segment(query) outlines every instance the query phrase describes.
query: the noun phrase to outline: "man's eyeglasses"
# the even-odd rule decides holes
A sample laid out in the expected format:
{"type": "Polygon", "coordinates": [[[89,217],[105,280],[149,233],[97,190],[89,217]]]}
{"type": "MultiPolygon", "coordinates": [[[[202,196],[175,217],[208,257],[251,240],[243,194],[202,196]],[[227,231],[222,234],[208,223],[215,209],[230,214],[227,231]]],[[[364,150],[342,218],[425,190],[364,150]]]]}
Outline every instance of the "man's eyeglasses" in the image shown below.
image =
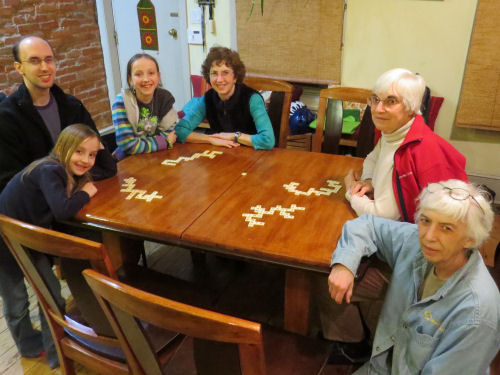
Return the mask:
{"type": "Polygon", "coordinates": [[[41,65],[42,62],[45,62],[47,65],[52,64],[56,61],[55,60],[54,56],[48,56],[44,58],[35,57],[31,57],[25,60],[21,60],[21,62],[25,62],[34,66],[38,66],[41,65]]]}
{"type": "MultiPolygon", "coordinates": [[[[471,198],[481,210],[483,214],[485,213],[483,209],[479,203],[473,195],[468,191],[464,189],[460,188],[451,188],[446,186],[439,182],[437,183],[427,185],[426,189],[431,193],[437,192],[441,190],[446,190],[451,198],[461,201],[471,198]]],[[[487,192],[480,193],[483,198],[489,202],[491,201],[491,198],[487,192]]]]}
{"type": "Polygon", "coordinates": [[[377,107],[379,103],[383,102],[382,103],[382,105],[386,108],[390,108],[396,105],[401,103],[399,99],[393,96],[390,96],[383,100],[376,95],[371,95],[367,100],[368,105],[369,105],[373,108],[377,107]]]}

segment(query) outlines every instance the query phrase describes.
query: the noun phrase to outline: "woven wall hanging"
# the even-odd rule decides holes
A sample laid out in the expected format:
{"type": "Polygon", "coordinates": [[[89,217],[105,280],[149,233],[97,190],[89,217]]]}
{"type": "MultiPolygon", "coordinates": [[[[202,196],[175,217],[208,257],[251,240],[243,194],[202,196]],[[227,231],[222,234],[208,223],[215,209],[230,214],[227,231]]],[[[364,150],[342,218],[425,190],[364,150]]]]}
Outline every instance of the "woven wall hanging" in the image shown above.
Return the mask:
{"type": "Polygon", "coordinates": [[[158,51],[158,39],[157,26],[154,6],[151,1],[147,0],[140,0],[137,5],[141,42],[141,48],[144,50],[154,50],[158,51]]]}

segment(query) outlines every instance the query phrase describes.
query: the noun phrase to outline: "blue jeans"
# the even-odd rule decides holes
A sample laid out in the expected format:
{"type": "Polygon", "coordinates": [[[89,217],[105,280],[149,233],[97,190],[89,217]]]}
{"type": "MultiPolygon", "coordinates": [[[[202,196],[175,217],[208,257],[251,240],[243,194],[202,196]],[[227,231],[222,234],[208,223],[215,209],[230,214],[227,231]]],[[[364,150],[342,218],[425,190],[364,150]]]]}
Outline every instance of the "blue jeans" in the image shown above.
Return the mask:
{"type": "MultiPolygon", "coordinates": [[[[39,312],[42,331],[35,330],[32,326],[29,314],[29,303],[27,291],[24,282],[24,275],[16,261],[2,240],[0,240],[0,295],[3,300],[3,309],[8,328],[21,355],[25,357],[38,357],[44,349],[46,352],[47,360],[51,368],[57,367],[59,363],[56,351],[49,327],[42,310],[39,305],[39,312]]],[[[61,295],[61,290],[59,281],[54,274],[52,270],[51,263],[48,257],[40,253],[32,252],[35,264],[37,268],[48,285],[56,301],[60,306],[64,306],[64,300],[61,295]]]]}

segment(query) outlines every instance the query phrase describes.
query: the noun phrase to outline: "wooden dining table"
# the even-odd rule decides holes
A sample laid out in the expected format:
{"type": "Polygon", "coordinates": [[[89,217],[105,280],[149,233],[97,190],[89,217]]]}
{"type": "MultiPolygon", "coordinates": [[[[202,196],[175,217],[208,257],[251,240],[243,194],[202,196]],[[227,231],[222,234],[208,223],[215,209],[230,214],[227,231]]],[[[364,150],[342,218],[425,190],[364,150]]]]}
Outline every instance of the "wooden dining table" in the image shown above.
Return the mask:
{"type": "Polygon", "coordinates": [[[116,268],[126,261],[130,252],[131,238],[186,246],[238,258],[249,259],[276,264],[286,268],[284,315],[285,328],[290,331],[305,334],[308,328],[310,289],[310,272],[317,272],[328,274],[330,266],[330,260],[344,223],[356,216],[345,199],[344,177],[350,169],[358,170],[362,168],[363,159],[344,156],[283,149],[262,151],[243,146],[231,149],[193,143],[177,145],[172,149],[154,153],[130,156],[119,162],[117,175],[109,179],[96,182],[98,192],[76,217],[77,221],[103,230],[103,241],[116,268]]]}

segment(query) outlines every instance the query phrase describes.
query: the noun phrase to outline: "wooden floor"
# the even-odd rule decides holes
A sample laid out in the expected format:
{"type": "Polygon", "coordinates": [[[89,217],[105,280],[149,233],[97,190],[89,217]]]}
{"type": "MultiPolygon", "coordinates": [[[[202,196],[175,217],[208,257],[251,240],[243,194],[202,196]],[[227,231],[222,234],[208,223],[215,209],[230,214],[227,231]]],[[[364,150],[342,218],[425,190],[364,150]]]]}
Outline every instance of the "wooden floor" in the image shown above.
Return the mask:
{"type": "MultiPolygon", "coordinates": [[[[0,297],[0,374],[5,375],[18,375],[22,374],[31,375],[61,375],[61,371],[58,369],[51,370],[43,357],[32,359],[22,358],[18,352],[13,340],[7,327],[2,308],[2,300],[0,297]]],[[[35,327],[40,328],[40,323],[36,296],[31,288],[27,283],[30,303],[30,313],[31,319],[35,327]]],[[[77,364],[76,368],[79,375],[98,375],[98,374],[77,364]]],[[[62,285],[62,295],[66,298],[70,295],[69,291],[63,280],[62,285]]]]}

